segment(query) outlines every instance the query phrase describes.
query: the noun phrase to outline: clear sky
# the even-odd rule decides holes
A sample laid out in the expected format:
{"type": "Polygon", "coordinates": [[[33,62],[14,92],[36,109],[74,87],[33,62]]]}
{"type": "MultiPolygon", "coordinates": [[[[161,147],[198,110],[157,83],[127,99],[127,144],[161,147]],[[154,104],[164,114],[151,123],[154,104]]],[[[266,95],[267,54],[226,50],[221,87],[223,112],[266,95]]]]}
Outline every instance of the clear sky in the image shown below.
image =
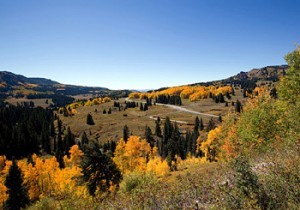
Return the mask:
{"type": "Polygon", "coordinates": [[[285,64],[284,55],[295,49],[295,45],[300,43],[300,0],[294,0],[116,0],[0,0],[0,69],[31,77],[43,77],[52,79],[62,83],[79,85],[107,87],[111,89],[143,89],[179,85],[226,78],[239,72],[269,65],[285,64]]]}

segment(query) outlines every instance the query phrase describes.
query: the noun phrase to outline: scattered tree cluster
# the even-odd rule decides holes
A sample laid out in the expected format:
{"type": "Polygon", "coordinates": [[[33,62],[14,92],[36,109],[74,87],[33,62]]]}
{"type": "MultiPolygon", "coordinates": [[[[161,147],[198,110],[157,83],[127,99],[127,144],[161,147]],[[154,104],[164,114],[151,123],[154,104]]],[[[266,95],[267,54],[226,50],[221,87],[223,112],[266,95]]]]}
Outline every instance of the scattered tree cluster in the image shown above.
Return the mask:
{"type": "Polygon", "coordinates": [[[209,97],[210,96],[218,96],[219,93],[226,94],[227,92],[231,94],[235,92],[231,86],[212,86],[214,85],[208,86],[195,85],[193,86],[182,86],[169,88],[165,88],[155,91],[147,93],[143,93],[135,92],[129,94],[129,98],[134,98],[145,99],[147,98],[152,99],[156,99],[156,102],[160,103],[181,105],[181,99],[189,99],[190,101],[194,101],[209,97]],[[176,96],[177,97],[172,97],[172,96],[176,96]]]}
{"type": "Polygon", "coordinates": [[[180,96],[173,95],[169,96],[171,95],[160,95],[156,97],[155,98],[155,103],[170,104],[174,105],[178,105],[180,106],[182,105],[182,101],[180,96]]]}

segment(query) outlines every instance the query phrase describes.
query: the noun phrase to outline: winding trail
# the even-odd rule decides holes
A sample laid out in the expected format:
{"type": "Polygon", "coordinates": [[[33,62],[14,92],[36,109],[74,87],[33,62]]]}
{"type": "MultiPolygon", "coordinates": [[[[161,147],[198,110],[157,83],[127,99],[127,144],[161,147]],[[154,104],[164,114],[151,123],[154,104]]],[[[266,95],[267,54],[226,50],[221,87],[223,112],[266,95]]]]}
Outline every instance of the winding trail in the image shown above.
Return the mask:
{"type": "MultiPolygon", "coordinates": [[[[173,109],[177,111],[191,113],[197,115],[202,115],[202,116],[218,118],[219,116],[211,114],[210,114],[199,112],[182,107],[174,105],[158,103],[156,103],[156,105],[163,106],[165,106],[173,109]]],[[[135,101],[128,98],[126,98],[125,101],[133,102],[137,102],[140,103],[140,101],[135,101]]],[[[151,119],[156,120],[157,118],[157,116],[153,115],[148,117],[151,119]]],[[[188,124],[188,122],[184,121],[176,121],[176,122],[184,124],[188,124]]],[[[170,120],[173,121],[175,122],[175,120],[170,120]]]]}
{"type": "Polygon", "coordinates": [[[211,114],[203,113],[192,110],[182,107],[174,105],[166,104],[156,103],[156,105],[160,105],[169,107],[170,108],[174,109],[178,111],[186,112],[194,114],[199,115],[210,117],[214,117],[218,118],[219,116],[211,114]]]}

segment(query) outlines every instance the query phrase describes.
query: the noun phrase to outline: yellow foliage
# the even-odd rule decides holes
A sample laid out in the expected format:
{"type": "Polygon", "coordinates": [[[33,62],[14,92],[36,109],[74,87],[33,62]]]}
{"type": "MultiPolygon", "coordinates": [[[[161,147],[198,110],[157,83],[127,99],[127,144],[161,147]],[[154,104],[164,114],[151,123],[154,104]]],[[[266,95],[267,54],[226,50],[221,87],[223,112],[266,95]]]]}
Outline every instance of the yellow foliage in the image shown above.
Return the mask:
{"type": "Polygon", "coordinates": [[[37,158],[35,164],[35,168],[37,171],[38,175],[37,180],[40,192],[41,192],[40,197],[50,196],[54,195],[54,189],[55,191],[54,184],[54,177],[55,173],[59,170],[59,165],[55,157],[51,157],[53,158],[43,160],[39,158],[37,158]]]}
{"type": "Polygon", "coordinates": [[[106,103],[111,101],[111,98],[107,97],[104,97],[103,99],[103,103],[106,103]]]}
{"type": "Polygon", "coordinates": [[[6,186],[4,184],[4,180],[1,176],[0,179],[0,208],[4,207],[1,205],[7,200],[8,196],[6,192],[7,190],[6,186]]]}
{"type": "Polygon", "coordinates": [[[142,93],[137,92],[133,92],[129,94],[129,98],[132,99],[139,99],[140,98],[140,94],[142,93]]]}
{"type": "Polygon", "coordinates": [[[85,106],[91,106],[92,105],[92,101],[91,100],[87,100],[84,105],[85,106]]]}
{"type": "MultiPolygon", "coordinates": [[[[47,197],[54,197],[57,199],[62,199],[69,196],[81,198],[86,198],[89,196],[85,186],[78,186],[75,178],[81,175],[81,169],[78,167],[80,159],[83,155],[83,152],[76,145],[70,148],[70,158],[64,157],[69,166],[61,170],[57,161],[55,157],[50,158],[46,159],[42,159],[35,154],[32,155],[33,164],[31,163],[28,164],[26,159],[20,160],[18,161],[18,165],[24,175],[24,183],[27,187],[30,200],[33,201],[47,197]]],[[[6,188],[4,184],[6,176],[12,163],[11,161],[6,160],[5,156],[0,156],[0,209],[2,204],[7,198],[6,188]]]]}
{"type": "Polygon", "coordinates": [[[125,170],[129,167],[127,166],[128,162],[128,157],[125,156],[125,148],[126,144],[122,137],[116,147],[113,160],[121,171],[123,173],[125,173],[125,170]]]}
{"type": "Polygon", "coordinates": [[[4,169],[6,160],[6,157],[4,156],[0,156],[0,172],[4,169]]]}
{"type": "Polygon", "coordinates": [[[209,130],[208,136],[206,141],[202,142],[201,147],[201,149],[204,153],[207,158],[209,150],[209,149],[216,140],[219,134],[220,135],[222,131],[222,130],[220,126],[214,129],[210,131],[209,130]]]}
{"type": "Polygon", "coordinates": [[[73,103],[68,105],[68,107],[70,107],[72,109],[76,109],[80,107],[82,107],[83,104],[80,102],[75,102],[73,103]]]}
{"type": "Polygon", "coordinates": [[[147,93],[140,93],[139,95],[139,99],[146,99],[148,95],[147,93]]]}
{"type": "Polygon", "coordinates": [[[224,158],[226,158],[227,159],[236,157],[237,153],[236,147],[235,144],[236,135],[236,126],[232,126],[234,127],[231,127],[225,138],[223,145],[221,147],[224,158]]]}
{"type": "Polygon", "coordinates": [[[147,172],[151,172],[155,174],[157,176],[164,176],[168,174],[169,174],[170,170],[167,162],[165,161],[167,160],[162,160],[161,157],[156,156],[156,157],[153,158],[149,160],[148,164],[147,162],[147,166],[146,170],[147,172]]]}
{"type": "Polygon", "coordinates": [[[130,136],[126,144],[122,138],[120,141],[117,146],[115,151],[113,160],[123,173],[131,172],[136,170],[139,171],[146,171],[147,165],[147,158],[149,158],[153,153],[149,144],[150,143],[147,143],[145,139],[140,140],[140,137],[136,136],[130,136]]]}
{"type": "Polygon", "coordinates": [[[140,137],[135,136],[131,136],[126,144],[125,149],[125,156],[128,157],[129,162],[128,167],[129,167],[128,170],[131,171],[135,170],[137,167],[138,171],[144,171],[146,166],[146,159],[148,155],[149,155],[151,150],[150,145],[145,141],[147,140],[141,140],[140,137]]]}
{"type": "Polygon", "coordinates": [[[5,162],[5,166],[3,170],[2,169],[2,173],[6,176],[8,173],[10,166],[11,168],[12,162],[13,161],[6,160],[5,162]]]}
{"type": "Polygon", "coordinates": [[[5,185],[4,184],[6,175],[8,174],[4,171],[9,172],[5,169],[7,168],[6,165],[6,161],[7,161],[5,156],[0,156],[0,208],[4,207],[1,205],[7,200],[8,196],[6,192],[7,192],[7,189],[5,185]]]}
{"type": "Polygon", "coordinates": [[[267,87],[263,86],[261,87],[255,87],[255,90],[254,88],[253,93],[258,93],[259,96],[266,95],[267,95],[268,89],[267,87]]]}
{"type": "Polygon", "coordinates": [[[69,158],[66,156],[64,156],[64,162],[69,166],[79,166],[81,159],[81,158],[84,154],[79,148],[79,146],[75,144],[75,145],[72,146],[69,151],[70,155],[70,158],[69,158]]]}
{"type": "Polygon", "coordinates": [[[28,191],[30,200],[35,200],[39,199],[39,197],[41,193],[41,188],[40,188],[38,180],[39,180],[39,175],[37,170],[31,163],[23,170],[24,176],[24,182],[28,188],[28,191]]]}
{"type": "Polygon", "coordinates": [[[200,136],[199,136],[196,141],[196,150],[197,152],[201,151],[201,146],[203,142],[203,141],[200,136]]]}
{"type": "Polygon", "coordinates": [[[86,101],[84,105],[85,106],[89,106],[98,105],[102,103],[106,103],[111,101],[112,100],[108,97],[101,98],[101,97],[99,98],[95,98],[91,100],[86,101]]]}
{"type": "Polygon", "coordinates": [[[98,97],[100,98],[95,98],[91,100],[87,100],[86,102],[82,101],[76,102],[70,104],[65,107],[63,107],[59,108],[58,112],[64,112],[65,108],[69,115],[73,115],[77,114],[77,113],[76,109],[83,106],[89,106],[98,105],[102,103],[110,102],[112,100],[108,97],[103,97],[105,98],[98,97]]]}
{"type": "Polygon", "coordinates": [[[188,88],[184,89],[180,94],[180,97],[184,99],[188,99],[190,96],[191,95],[194,93],[194,88],[188,88]]]}
{"type": "Polygon", "coordinates": [[[168,95],[173,96],[171,95],[179,96],[184,99],[190,98],[188,99],[191,101],[196,101],[201,99],[208,98],[209,94],[212,93],[213,95],[217,95],[220,93],[224,94],[228,93],[232,93],[232,87],[230,86],[220,86],[222,87],[211,86],[205,87],[207,86],[201,86],[197,85],[199,86],[179,86],[168,88],[164,90],[155,92],[148,93],[144,93],[134,92],[129,95],[129,98],[144,99],[147,97],[152,99],[158,96],[163,95],[168,95]]]}
{"type": "Polygon", "coordinates": [[[197,158],[193,156],[192,156],[189,154],[185,160],[182,160],[177,163],[177,168],[178,170],[182,170],[187,168],[194,167],[196,163],[197,164],[205,164],[209,163],[205,157],[201,158],[197,158]]]}
{"type": "Polygon", "coordinates": [[[81,188],[77,186],[76,180],[73,178],[80,176],[81,174],[81,169],[78,167],[74,166],[72,167],[67,167],[61,170],[57,170],[53,177],[54,183],[54,196],[58,197],[59,198],[63,198],[67,196],[71,196],[72,194],[78,190],[80,192],[84,193],[83,186],[81,188]]]}

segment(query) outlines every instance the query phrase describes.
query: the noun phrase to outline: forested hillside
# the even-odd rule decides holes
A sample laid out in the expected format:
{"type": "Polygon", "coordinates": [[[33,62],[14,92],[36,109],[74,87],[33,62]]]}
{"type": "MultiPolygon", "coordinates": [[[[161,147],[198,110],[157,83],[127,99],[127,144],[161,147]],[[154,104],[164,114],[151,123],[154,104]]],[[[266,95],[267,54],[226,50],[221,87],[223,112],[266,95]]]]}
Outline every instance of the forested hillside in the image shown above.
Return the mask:
{"type": "Polygon", "coordinates": [[[39,99],[52,100],[52,103],[46,103],[47,107],[56,108],[64,106],[75,101],[75,96],[80,95],[90,95],[90,97],[100,96],[103,97],[107,96],[112,97],[126,97],[132,91],[126,90],[109,90],[108,88],[98,87],[91,87],[71,85],[62,84],[52,80],[43,78],[29,78],[22,75],[17,75],[13,73],[5,71],[0,71],[0,101],[10,98],[29,100],[39,99]]]}
{"type": "MultiPolygon", "coordinates": [[[[70,128],[64,128],[61,120],[50,111],[40,108],[18,107],[9,107],[1,109],[1,120],[0,196],[0,202],[4,208],[10,209],[17,203],[29,209],[216,209],[220,208],[231,209],[299,209],[300,205],[300,94],[300,47],[286,56],[289,68],[271,93],[269,89],[261,88],[255,90],[255,94],[248,93],[247,103],[240,109],[236,109],[220,119],[217,126],[213,120],[203,126],[202,118],[195,117],[192,132],[185,132],[168,118],[162,121],[157,117],[154,132],[146,125],[144,138],[130,134],[127,125],[123,131],[123,137],[117,142],[108,141],[101,144],[93,139],[89,139],[85,133],[77,140],[70,128]],[[18,180],[19,185],[11,186],[11,180],[18,180]],[[21,158],[31,154],[27,159],[21,158]],[[34,141],[33,147],[28,147],[34,141]],[[24,151],[21,155],[17,151],[24,151]],[[14,196],[19,191],[18,197],[14,196]]],[[[234,90],[232,86],[209,87],[199,86],[183,86],[150,93],[131,93],[130,98],[147,99],[147,102],[170,103],[180,105],[178,97],[198,100],[207,97],[223,98],[219,95],[232,97],[234,90]],[[161,96],[163,102],[158,101],[161,96]]],[[[81,102],[63,108],[68,113],[79,104],[85,106],[81,102]]],[[[86,116],[87,126],[93,126],[92,116],[86,116]]],[[[87,103],[99,103],[100,99],[94,99],[87,103]]]]}

